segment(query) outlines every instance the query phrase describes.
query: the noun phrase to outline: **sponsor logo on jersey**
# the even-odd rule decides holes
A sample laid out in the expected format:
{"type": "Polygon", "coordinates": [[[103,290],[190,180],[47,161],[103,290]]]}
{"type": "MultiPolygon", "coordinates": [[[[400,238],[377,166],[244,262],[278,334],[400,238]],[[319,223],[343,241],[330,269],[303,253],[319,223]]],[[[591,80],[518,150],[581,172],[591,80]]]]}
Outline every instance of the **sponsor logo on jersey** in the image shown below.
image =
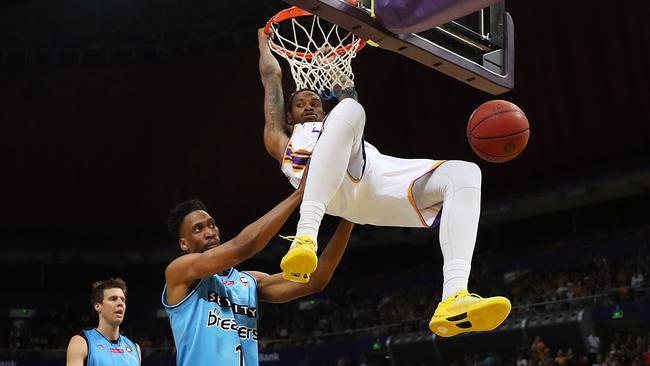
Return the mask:
{"type": "Polygon", "coordinates": [[[208,312],[207,327],[215,327],[221,329],[225,331],[231,331],[236,332],[240,339],[249,339],[257,341],[258,337],[258,332],[256,328],[250,328],[242,325],[238,325],[235,319],[231,318],[223,318],[221,313],[218,308],[214,308],[208,312]]]}
{"type": "Polygon", "coordinates": [[[215,292],[209,291],[207,301],[218,303],[219,306],[231,308],[234,313],[237,314],[245,315],[250,318],[256,318],[257,309],[246,305],[242,305],[232,302],[229,298],[225,296],[221,296],[215,292]]]}
{"type": "Polygon", "coordinates": [[[235,281],[233,280],[222,280],[222,283],[225,285],[234,285],[235,283],[235,281]]]}
{"type": "Polygon", "coordinates": [[[240,275],[239,280],[240,278],[240,282],[245,286],[248,286],[249,284],[248,280],[245,275],[240,275]]]}
{"type": "Polygon", "coordinates": [[[110,351],[112,353],[124,353],[124,350],[119,348],[111,348],[110,351]]]}
{"type": "Polygon", "coordinates": [[[103,350],[105,349],[105,346],[101,344],[98,344],[97,347],[98,349],[103,350]]]}

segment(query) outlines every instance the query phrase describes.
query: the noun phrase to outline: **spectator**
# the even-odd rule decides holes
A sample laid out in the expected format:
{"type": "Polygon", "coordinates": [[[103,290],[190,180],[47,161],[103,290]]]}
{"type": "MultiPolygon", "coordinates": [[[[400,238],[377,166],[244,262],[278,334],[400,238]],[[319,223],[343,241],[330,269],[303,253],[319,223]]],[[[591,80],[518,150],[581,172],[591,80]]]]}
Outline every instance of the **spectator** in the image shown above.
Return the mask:
{"type": "Polygon", "coordinates": [[[520,353],[518,357],[516,362],[516,366],[527,366],[529,365],[529,361],[527,356],[523,353],[520,353]]]}
{"type": "Polygon", "coordinates": [[[600,337],[596,334],[594,329],[592,329],[589,335],[586,340],[587,346],[587,351],[589,355],[590,361],[592,363],[596,360],[596,356],[600,353],[601,346],[601,342],[600,337]]]}
{"type": "Polygon", "coordinates": [[[553,358],[551,355],[551,351],[547,346],[544,350],[544,353],[542,358],[543,364],[545,366],[552,366],[553,364],[553,358]]]}
{"type": "Polygon", "coordinates": [[[567,357],[565,355],[563,350],[561,349],[559,350],[558,350],[553,364],[557,366],[565,366],[566,364],[567,357]]]}
{"type": "Polygon", "coordinates": [[[542,359],[544,356],[544,351],[546,347],[540,336],[535,336],[533,343],[532,341],[531,350],[531,355],[533,359],[533,360],[538,359],[542,359]]]}
{"type": "Polygon", "coordinates": [[[569,366],[574,366],[578,364],[578,360],[576,359],[575,354],[573,348],[569,347],[567,350],[566,355],[566,365],[569,366]]]}

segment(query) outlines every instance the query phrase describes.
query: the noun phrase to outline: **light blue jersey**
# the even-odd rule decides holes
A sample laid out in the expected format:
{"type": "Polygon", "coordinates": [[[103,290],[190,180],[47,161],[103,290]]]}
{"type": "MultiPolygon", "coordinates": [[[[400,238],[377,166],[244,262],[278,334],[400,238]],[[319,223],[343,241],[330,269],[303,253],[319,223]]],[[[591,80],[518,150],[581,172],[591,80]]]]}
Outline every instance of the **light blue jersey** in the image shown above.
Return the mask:
{"type": "Polygon", "coordinates": [[[200,280],[194,289],[178,304],[171,306],[166,303],[166,285],[162,295],[162,302],[168,314],[175,342],[177,366],[197,366],[208,365],[231,366],[258,366],[257,302],[256,281],[249,273],[236,271],[233,267],[225,276],[215,275],[200,280]]]}
{"type": "Polygon", "coordinates": [[[122,334],[117,341],[110,341],[95,328],[90,330],[82,330],[82,335],[86,340],[88,347],[88,354],[85,366],[140,366],[140,356],[137,347],[134,342],[122,334]]]}

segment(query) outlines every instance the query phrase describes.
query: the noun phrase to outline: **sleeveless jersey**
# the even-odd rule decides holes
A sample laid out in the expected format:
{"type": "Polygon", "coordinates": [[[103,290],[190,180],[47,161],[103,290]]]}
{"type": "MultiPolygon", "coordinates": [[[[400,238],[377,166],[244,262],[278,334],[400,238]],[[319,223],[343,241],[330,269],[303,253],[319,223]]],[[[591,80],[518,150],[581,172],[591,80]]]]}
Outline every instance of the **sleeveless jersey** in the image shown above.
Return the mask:
{"type": "Polygon", "coordinates": [[[281,165],[281,169],[292,185],[296,188],[298,187],[308,160],[312,153],[322,129],[323,122],[307,122],[302,124],[297,124],[293,126],[293,133],[287,144],[281,165]]]}
{"type": "MultiPolygon", "coordinates": [[[[413,227],[433,227],[439,223],[442,201],[438,204],[422,209],[417,209],[412,193],[412,185],[419,178],[432,171],[444,161],[427,159],[403,159],[382,154],[372,145],[364,140],[362,148],[364,153],[354,155],[365,159],[365,171],[360,179],[354,179],[349,173],[326,208],[327,214],[344,218],[358,224],[368,224],[380,226],[413,227]]],[[[295,125],[286,148],[281,165],[282,171],[294,187],[298,187],[308,160],[319,138],[325,122],[309,122],[295,125]]],[[[355,166],[364,166],[363,163],[356,162],[355,166]]]]}
{"type": "Polygon", "coordinates": [[[166,285],[162,295],[162,302],[169,317],[177,353],[176,360],[178,366],[193,366],[210,365],[229,366],[258,365],[257,298],[256,281],[250,274],[231,268],[225,276],[215,275],[201,279],[194,289],[179,304],[171,305],[166,304],[166,285]]]}
{"type": "Polygon", "coordinates": [[[88,347],[88,354],[86,362],[86,366],[140,366],[140,357],[137,347],[134,342],[123,335],[120,336],[116,343],[109,340],[95,328],[89,330],[82,330],[82,335],[86,340],[88,347]]]}

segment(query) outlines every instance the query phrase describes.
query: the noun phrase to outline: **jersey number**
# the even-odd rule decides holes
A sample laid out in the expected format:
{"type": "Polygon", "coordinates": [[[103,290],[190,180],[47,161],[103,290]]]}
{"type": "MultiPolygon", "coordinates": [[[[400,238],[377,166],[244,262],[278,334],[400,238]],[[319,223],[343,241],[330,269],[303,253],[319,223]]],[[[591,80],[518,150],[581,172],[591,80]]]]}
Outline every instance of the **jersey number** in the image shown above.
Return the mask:
{"type": "Polygon", "coordinates": [[[235,348],[236,352],[240,353],[239,354],[239,364],[240,366],[244,366],[244,358],[241,345],[237,345],[235,348]]]}

